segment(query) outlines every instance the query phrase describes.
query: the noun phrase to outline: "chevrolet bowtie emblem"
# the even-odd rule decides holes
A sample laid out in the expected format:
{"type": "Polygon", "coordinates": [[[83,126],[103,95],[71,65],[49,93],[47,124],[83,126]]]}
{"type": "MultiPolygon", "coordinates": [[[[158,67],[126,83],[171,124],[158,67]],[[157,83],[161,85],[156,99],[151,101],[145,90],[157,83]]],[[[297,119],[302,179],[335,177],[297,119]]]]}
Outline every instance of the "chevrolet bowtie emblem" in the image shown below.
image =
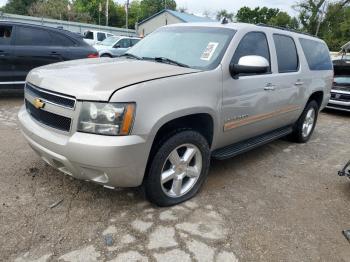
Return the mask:
{"type": "Polygon", "coordinates": [[[44,108],[45,104],[41,99],[37,98],[35,98],[33,102],[35,108],[40,109],[44,108]]]}

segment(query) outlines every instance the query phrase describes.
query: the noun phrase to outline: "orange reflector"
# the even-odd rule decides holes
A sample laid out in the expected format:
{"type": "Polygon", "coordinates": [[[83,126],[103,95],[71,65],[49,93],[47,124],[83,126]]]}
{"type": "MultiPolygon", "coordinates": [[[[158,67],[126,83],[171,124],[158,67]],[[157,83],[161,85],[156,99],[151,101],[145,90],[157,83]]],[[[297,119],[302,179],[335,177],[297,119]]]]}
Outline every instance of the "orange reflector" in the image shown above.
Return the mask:
{"type": "Polygon", "coordinates": [[[135,105],[133,104],[128,104],[126,108],[126,110],[125,114],[124,119],[121,130],[120,131],[120,135],[128,135],[131,129],[133,122],[135,107],[135,105]]]}

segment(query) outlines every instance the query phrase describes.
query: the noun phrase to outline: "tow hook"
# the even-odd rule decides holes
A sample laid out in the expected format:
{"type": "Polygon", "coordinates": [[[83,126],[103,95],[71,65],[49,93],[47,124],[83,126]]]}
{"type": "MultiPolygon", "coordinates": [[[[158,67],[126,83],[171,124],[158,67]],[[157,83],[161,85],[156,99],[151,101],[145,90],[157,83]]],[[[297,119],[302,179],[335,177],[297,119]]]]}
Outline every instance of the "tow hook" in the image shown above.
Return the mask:
{"type": "Polygon", "coordinates": [[[346,177],[350,178],[350,161],[349,161],[342,170],[338,172],[338,175],[341,176],[348,176],[346,177]]]}

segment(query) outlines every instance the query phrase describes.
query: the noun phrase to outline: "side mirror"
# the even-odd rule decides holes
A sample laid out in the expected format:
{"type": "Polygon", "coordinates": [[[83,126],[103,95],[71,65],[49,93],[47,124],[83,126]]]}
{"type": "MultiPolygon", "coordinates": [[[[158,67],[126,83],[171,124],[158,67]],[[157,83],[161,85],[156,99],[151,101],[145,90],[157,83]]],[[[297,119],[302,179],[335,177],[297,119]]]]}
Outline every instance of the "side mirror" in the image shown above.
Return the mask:
{"type": "Polygon", "coordinates": [[[236,79],[237,79],[240,74],[262,74],[267,73],[270,67],[270,65],[267,59],[261,56],[257,56],[253,55],[251,56],[247,56],[241,57],[238,63],[239,64],[230,64],[230,68],[229,69],[232,77],[236,79]]]}

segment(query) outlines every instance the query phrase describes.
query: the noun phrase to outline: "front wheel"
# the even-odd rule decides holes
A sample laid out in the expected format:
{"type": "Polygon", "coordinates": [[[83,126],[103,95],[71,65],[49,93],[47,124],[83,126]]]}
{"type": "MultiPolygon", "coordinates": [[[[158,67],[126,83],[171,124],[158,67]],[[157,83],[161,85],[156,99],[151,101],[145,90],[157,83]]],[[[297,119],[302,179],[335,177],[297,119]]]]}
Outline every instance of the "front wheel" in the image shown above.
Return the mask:
{"type": "Polygon", "coordinates": [[[308,142],[312,135],[315,128],[318,117],[319,109],[318,103],[317,102],[313,100],[308,103],[302,114],[299,119],[295,125],[294,130],[291,136],[294,141],[300,143],[304,143],[308,142]]]}
{"type": "Polygon", "coordinates": [[[147,198],[153,203],[159,206],[169,206],[178,204],[192,198],[198,191],[205,180],[208,172],[210,161],[210,152],[208,143],[204,137],[197,132],[189,130],[179,132],[169,138],[161,145],[151,161],[149,172],[144,183],[144,188],[147,198]]]}

